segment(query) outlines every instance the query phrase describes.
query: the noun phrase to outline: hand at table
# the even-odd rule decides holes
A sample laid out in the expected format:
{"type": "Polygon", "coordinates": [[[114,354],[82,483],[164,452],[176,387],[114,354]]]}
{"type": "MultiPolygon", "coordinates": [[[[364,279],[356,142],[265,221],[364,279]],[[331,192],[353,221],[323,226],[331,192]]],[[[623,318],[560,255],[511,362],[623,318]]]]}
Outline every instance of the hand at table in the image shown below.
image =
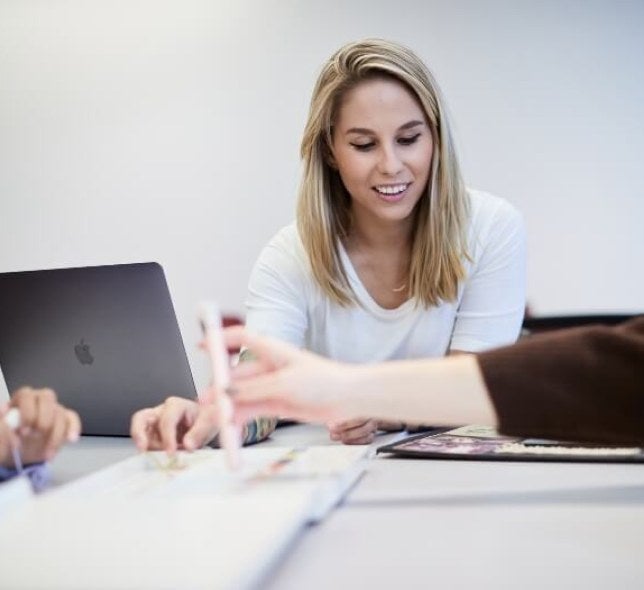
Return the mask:
{"type": "Polygon", "coordinates": [[[379,430],[387,432],[396,432],[400,431],[405,430],[406,426],[405,424],[399,421],[386,421],[381,420],[377,421],[378,429],[379,430]]]}
{"type": "Polygon", "coordinates": [[[16,445],[19,451],[21,460],[24,465],[51,460],[63,444],[76,441],[79,437],[81,429],[80,419],[77,413],[59,404],[55,392],[46,388],[38,389],[23,387],[13,394],[9,403],[0,410],[0,416],[4,416],[11,408],[16,408],[20,415],[20,426],[15,432],[11,431],[4,421],[0,420],[0,463],[7,467],[14,467],[10,444],[16,445]]]}
{"type": "Polygon", "coordinates": [[[216,407],[211,404],[201,405],[195,401],[178,397],[169,397],[161,404],[152,408],[148,408],[137,411],[132,417],[130,433],[136,445],[141,451],[154,450],[164,450],[171,455],[178,449],[193,450],[205,445],[215,437],[218,431],[217,424],[216,407]]]}
{"type": "Polygon", "coordinates": [[[371,419],[357,418],[359,419],[350,420],[337,423],[329,423],[328,425],[331,440],[342,442],[349,445],[369,444],[373,442],[378,428],[378,422],[371,419]]]}

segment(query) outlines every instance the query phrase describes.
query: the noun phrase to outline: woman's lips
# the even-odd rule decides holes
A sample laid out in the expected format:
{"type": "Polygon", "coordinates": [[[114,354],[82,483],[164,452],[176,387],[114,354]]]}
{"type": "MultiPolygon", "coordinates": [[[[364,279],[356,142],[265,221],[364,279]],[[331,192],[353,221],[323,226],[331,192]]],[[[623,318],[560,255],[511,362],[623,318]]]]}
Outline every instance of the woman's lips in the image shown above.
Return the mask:
{"type": "Polygon", "coordinates": [[[403,199],[407,192],[411,184],[412,183],[395,183],[397,184],[379,185],[374,186],[373,189],[375,191],[379,198],[387,202],[394,203],[403,199]]]}

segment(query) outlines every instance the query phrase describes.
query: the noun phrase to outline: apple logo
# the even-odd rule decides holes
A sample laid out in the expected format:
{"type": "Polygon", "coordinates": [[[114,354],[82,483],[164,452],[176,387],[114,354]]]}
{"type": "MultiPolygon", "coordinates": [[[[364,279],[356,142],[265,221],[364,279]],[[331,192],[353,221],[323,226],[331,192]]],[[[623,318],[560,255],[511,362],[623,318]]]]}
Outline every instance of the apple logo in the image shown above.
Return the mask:
{"type": "Polygon", "coordinates": [[[94,362],[94,358],[90,351],[89,345],[84,342],[84,338],[82,338],[79,344],[76,344],[74,348],[75,355],[82,365],[86,365],[84,364],[90,365],[94,362]]]}

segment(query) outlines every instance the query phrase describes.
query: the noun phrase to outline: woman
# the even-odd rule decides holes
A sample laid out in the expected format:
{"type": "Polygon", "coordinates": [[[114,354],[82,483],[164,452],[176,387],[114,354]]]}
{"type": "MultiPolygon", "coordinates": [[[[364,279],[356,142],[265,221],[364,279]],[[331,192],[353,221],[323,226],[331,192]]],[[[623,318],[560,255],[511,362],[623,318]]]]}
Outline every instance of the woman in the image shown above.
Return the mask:
{"type": "MultiPolygon", "coordinates": [[[[416,55],[401,45],[376,39],[347,44],[328,60],[317,80],[301,147],[304,170],[299,196],[297,223],[281,230],[264,249],[251,275],[247,305],[247,326],[254,332],[272,336],[338,361],[360,362],[439,356],[461,352],[475,352],[516,341],[524,311],[524,231],[519,215],[510,205],[491,195],[466,189],[462,179],[441,94],[430,72],[416,55]]],[[[378,425],[374,420],[359,419],[331,426],[331,438],[349,443],[370,443],[378,425]]]]}
{"type": "MultiPolygon", "coordinates": [[[[315,86],[301,148],[304,170],[298,199],[297,224],[282,229],[263,250],[250,277],[246,320],[249,328],[340,361],[371,362],[478,351],[513,342],[519,334],[525,302],[525,245],[523,224],[516,210],[497,197],[464,188],[441,93],[429,70],[412,51],[396,43],[374,39],[347,44],[334,54],[324,66],[315,86]]],[[[143,450],[150,445],[172,450],[203,411],[194,402],[177,399],[134,416],[131,433],[143,450]]],[[[395,425],[360,418],[331,425],[331,438],[348,443],[370,443],[378,427],[395,425]]],[[[270,419],[261,419],[256,426],[266,435],[274,425],[270,419]]],[[[215,435],[213,430],[207,431],[203,417],[203,437],[195,441],[198,445],[215,435]]]]}

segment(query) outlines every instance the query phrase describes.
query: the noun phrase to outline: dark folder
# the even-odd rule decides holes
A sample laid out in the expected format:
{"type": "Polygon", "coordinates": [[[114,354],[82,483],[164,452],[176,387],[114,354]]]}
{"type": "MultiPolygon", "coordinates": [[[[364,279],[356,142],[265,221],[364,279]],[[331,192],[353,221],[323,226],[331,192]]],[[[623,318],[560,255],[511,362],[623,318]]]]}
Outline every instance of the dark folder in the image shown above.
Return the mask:
{"type": "Polygon", "coordinates": [[[534,461],[563,462],[617,462],[621,463],[644,462],[644,448],[633,446],[554,441],[550,440],[504,436],[497,434],[492,428],[476,426],[466,426],[458,428],[452,427],[434,430],[406,438],[378,448],[377,453],[387,453],[397,457],[452,460],[534,461]]]}

